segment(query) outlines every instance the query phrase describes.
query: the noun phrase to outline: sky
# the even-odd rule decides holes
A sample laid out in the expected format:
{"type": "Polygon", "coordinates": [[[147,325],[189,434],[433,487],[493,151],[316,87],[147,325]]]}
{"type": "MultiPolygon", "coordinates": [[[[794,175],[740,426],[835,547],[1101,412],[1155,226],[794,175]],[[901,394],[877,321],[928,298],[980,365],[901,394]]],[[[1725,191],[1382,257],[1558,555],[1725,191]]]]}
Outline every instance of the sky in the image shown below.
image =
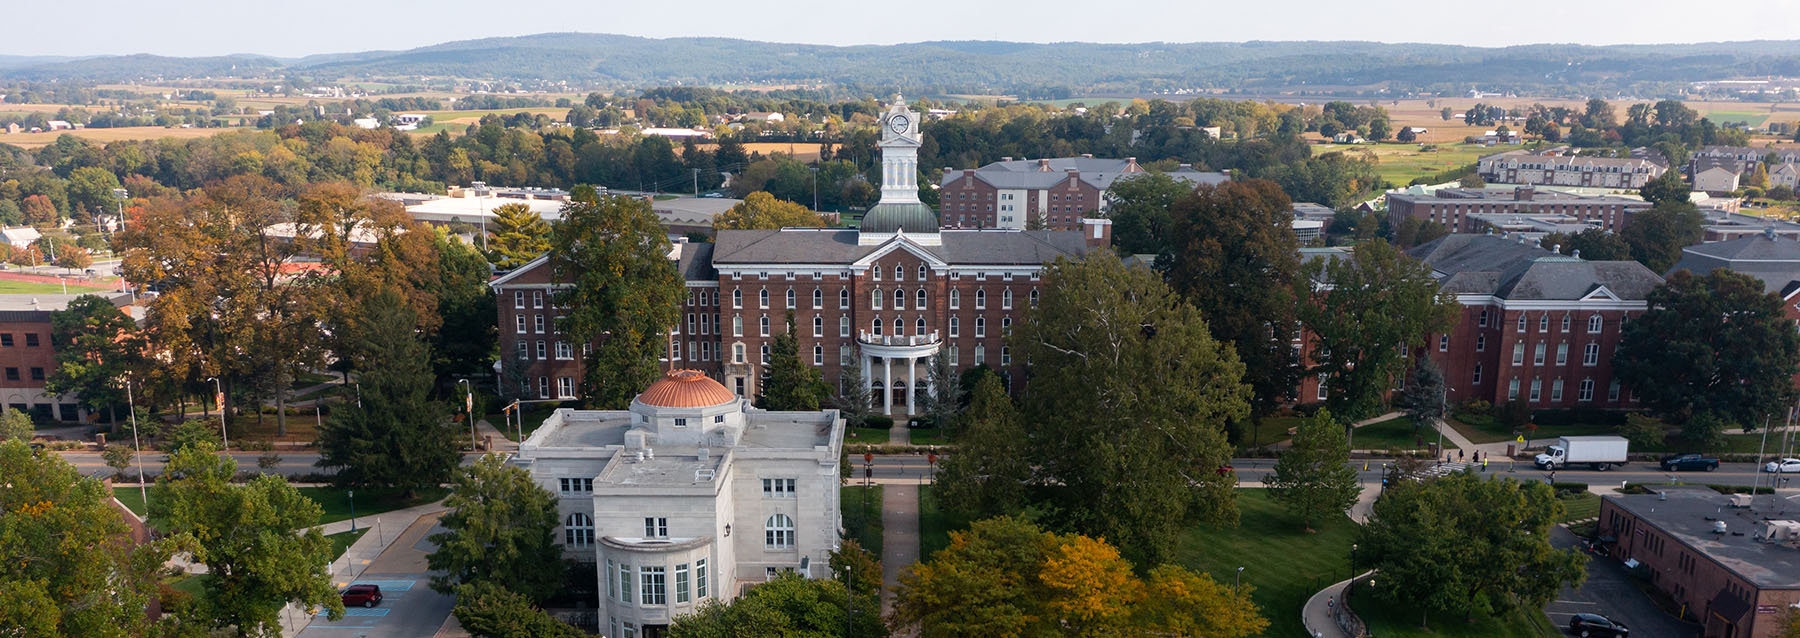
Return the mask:
{"type": "Polygon", "coordinates": [[[1665,43],[1800,38],[1800,0],[1734,0],[1697,4],[1689,0],[1510,0],[1500,3],[1400,0],[1210,0],[1109,2],[1090,0],[960,0],[949,2],[842,0],[687,0],[680,2],[601,0],[379,0],[361,3],[284,4],[235,0],[87,0],[65,26],[8,29],[0,54],[74,56],[144,53],[178,56],[254,53],[293,58],[309,54],[409,48],[450,41],[563,30],[656,37],[702,36],[833,45],[876,44],[938,40],[1169,42],[1272,40],[1364,40],[1498,46],[1544,42],[1592,44],[1665,43]]]}

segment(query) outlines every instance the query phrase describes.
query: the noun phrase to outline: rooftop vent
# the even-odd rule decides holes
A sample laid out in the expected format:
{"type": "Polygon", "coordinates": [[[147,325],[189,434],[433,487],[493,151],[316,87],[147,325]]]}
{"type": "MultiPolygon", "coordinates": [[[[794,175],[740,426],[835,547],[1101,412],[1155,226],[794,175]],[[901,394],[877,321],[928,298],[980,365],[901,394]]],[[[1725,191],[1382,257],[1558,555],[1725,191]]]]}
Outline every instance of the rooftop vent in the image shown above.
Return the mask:
{"type": "Polygon", "coordinates": [[[1728,526],[1726,522],[1722,520],[1717,520],[1713,522],[1712,529],[1712,533],[1719,535],[1724,535],[1727,531],[1728,526]]]}

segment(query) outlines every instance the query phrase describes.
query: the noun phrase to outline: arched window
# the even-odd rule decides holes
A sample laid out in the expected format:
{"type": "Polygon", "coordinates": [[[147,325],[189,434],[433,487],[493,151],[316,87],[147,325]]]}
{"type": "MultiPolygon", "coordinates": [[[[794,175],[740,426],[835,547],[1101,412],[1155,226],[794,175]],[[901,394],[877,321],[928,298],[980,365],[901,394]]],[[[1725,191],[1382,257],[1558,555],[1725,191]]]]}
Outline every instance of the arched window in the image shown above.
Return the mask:
{"type": "Polygon", "coordinates": [[[1565,314],[1561,320],[1561,332],[1568,333],[1571,329],[1571,315],[1565,314]]]}
{"type": "Polygon", "coordinates": [[[841,288],[839,295],[839,309],[848,309],[850,304],[850,294],[847,288],[841,288]]]}
{"type": "Polygon", "coordinates": [[[1595,314],[1590,317],[1588,324],[1588,333],[1601,333],[1603,326],[1603,320],[1600,314],[1595,314]]]}
{"type": "Polygon", "coordinates": [[[1002,302],[1002,309],[1011,309],[1013,302],[1013,294],[1010,288],[1003,289],[1002,302]]]}
{"type": "Polygon", "coordinates": [[[915,335],[922,336],[926,335],[926,320],[922,317],[916,318],[915,327],[915,335]]]}
{"type": "Polygon", "coordinates": [[[906,305],[906,295],[904,290],[897,288],[894,292],[893,298],[894,302],[893,308],[897,310],[904,309],[906,305]]]}
{"type": "Polygon", "coordinates": [[[986,307],[987,295],[985,289],[978,289],[976,292],[975,309],[985,309],[986,307]]]}
{"type": "Polygon", "coordinates": [[[1545,313],[1540,316],[1538,327],[1538,332],[1545,332],[1548,330],[1549,322],[1549,318],[1548,313],[1545,313]]]}
{"type": "Polygon", "coordinates": [[[813,362],[815,366],[822,366],[824,359],[824,348],[820,345],[815,345],[813,348],[813,362]]]}
{"type": "Polygon", "coordinates": [[[1001,321],[1002,335],[1006,335],[1010,333],[1010,328],[1012,321],[1010,316],[1004,316],[1001,321]]]}
{"type": "Polygon", "coordinates": [[[765,524],[765,547],[771,549],[785,549],[795,547],[795,537],[794,522],[791,518],[784,514],[777,513],[769,517],[765,524]]]}
{"type": "Polygon", "coordinates": [[[812,293],[812,309],[821,309],[823,305],[823,294],[820,288],[815,287],[812,293]]]}
{"type": "Polygon", "coordinates": [[[741,289],[734,289],[732,292],[732,308],[742,308],[743,294],[741,289]]]}
{"type": "Polygon", "coordinates": [[[916,293],[916,302],[915,306],[917,309],[924,310],[927,306],[927,291],[923,288],[919,288],[916,293]]]}
{"type": "Polygon", "coordinates": [[[813,337],[823,337],[823,325],[824,327],[822,316],[815,315],[812,322],[813,326],[813,337]]]}
{"type": "Polygon", "coordinates": [[[759,326],[760,330],[759,335],[765,337],[770,336],[770,319],[765,315],[759,318],[759,326]]]}
{"type": "Polygon", "coordinates": [[[904,270],[903,266],[896,264],[894,268],[894,280],[898,282],[904,280],[904,270]]]}
{"type": "Polygon", "coordinates": [[[851,322],[848,314],[840,316],[839,329],[840,337],[850,337],[850,332],[851,322]]]}
{"type": "Polygon", "coordinates": [[[796,308],[797,302],[796,292],[791,288],[787,289],[785,294],[786,306],[787,309],[792,309],[796,308]]]}
{"type": "Polygon", "coordinates": [[[1010,366],[1011,364],[1010,346],[1001,346],[1001,366],[1010,366]]]}
{"type": "Polygon", "coordinates": [[[1040,294],[1038,289],[1032,289],[1029,293],[1029,303],[1031,307],[1036,307],[1038,304],[1040,294]]]}
{"type": "Polygon", "coordinates": [[[986,324],[985,317],[981,316],[977,316],[975,319],[975,337],[986,337],[986,324]]]}
{"type": "Polygon", "coordinates": [[[960,309],[960,290],[954,288],[950,290],[949,297],[949,309],[960,309]]]}
{"type": "Polygon", "coordinates": [[[927,278],[927,267],[923,264],[919,264],[917,271],[917,281],[925,281],[927,278]]]}
{"type": "Polygon", "coordinates": [[[872,320],[872,334],[875,336],[881,336],[883,326],[882,321],[878,316],[872,320]]]}
{"type": "Polygon", "coordinates": [[[759,290],[759,308],[768,308],[770,299],[769,293],[766,288],[759,290]]]}
{"type": "Polygon", "coordinates": [[[576,512],[568,516],[565,520],[565,544],[578,547],[591,545],[594,541],[594,531],[593,522],[590,516],[584,513],[576,512]]]}
{"type": "Polygon", "coordinates": [[[949,337],[960,337],[960,318],[953,316],[949,318],[949,337]]]}
{"type": "Polygon", "coordinates": [[[759,363],[766,364],[770,358],[770,346],[767,342],[760,346],[759,359],[759,363]]]}
{"type": "Polygon", "coordinates": [[[883,308],[883,296],[882,292],[879,288],[871,289],[871,308],[878,310],[883,308]]]}
{"type": "Polygon", "coordinates": [[[741,316],[736,316],[734,315],[732,319],[732,336],[743,336],[743,320],[741,316]]]}
{"type": "Polygon", "coordinates": [[[985,347],[982,345],[977,345],[974,349],[974,364],[978,366],[985,363],[985,347]]]}

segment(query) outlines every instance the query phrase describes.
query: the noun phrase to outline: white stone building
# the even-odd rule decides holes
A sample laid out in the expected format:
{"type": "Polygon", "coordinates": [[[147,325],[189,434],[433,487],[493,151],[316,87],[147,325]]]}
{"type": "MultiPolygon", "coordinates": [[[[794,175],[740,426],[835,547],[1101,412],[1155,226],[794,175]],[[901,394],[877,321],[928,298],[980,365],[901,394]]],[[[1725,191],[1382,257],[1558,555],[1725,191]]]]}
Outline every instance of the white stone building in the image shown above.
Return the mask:
{"type": "Polygon", "coordinates": [[[559,495],[565,552],[574,559],[595,561],[601,584],[599,606],[604,634],[616,638],[659,638],[675,617],[695,611],[709,597],[729,601],[745,587],[790,570],[812,577],[829,577],[828,555],[840,546],[839,465],[844,424],[836,411],[778,412],[759,410],[698,370],[674,370],[642,392],[625,411],[558,410],[523,443],[514,462],[528,469],[540,485],[559,495]]]}

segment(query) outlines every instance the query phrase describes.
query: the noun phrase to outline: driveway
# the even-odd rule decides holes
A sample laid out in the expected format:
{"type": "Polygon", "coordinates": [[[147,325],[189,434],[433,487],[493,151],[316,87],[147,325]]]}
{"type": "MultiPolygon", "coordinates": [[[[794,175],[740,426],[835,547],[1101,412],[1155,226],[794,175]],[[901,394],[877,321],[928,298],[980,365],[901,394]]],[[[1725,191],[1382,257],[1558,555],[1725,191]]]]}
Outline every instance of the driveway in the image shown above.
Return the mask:
{"type": "MultiPolygon", "coordinates": [[[[1603,615],[1629,626],[1632,636],[1683,638],[1700,636],[1699,626],[1682,622],[1662,611],[1633,582],[1623,565],[1613,558],[1590,555],[1585,583],[1578,589],[1565,586],[1556,599],[1546,606],[1545,613],[1553,624],[1564,629],[1574,613],[1594,613],[1603,615]]],[[[1578,538],[1565,527],[1553,527],[1551,542],[1558,549],[1579,546],[1578,538]]]]}
{"type": "Polygon", "coordinates": [[[423,516],[411,525],[354,580],[335,582],[340,589],[352,584],[374,584],[381,588],[385,599],[373,608],[348,608],[344,619],[334,622],[318,616],[301,634],[300,638],[430,638],[436,635],[449,617],[455,598],[431,590],[425,556],[436,549],[426,538],[445,529],[437,525],[442,512],[423,516]]]}

